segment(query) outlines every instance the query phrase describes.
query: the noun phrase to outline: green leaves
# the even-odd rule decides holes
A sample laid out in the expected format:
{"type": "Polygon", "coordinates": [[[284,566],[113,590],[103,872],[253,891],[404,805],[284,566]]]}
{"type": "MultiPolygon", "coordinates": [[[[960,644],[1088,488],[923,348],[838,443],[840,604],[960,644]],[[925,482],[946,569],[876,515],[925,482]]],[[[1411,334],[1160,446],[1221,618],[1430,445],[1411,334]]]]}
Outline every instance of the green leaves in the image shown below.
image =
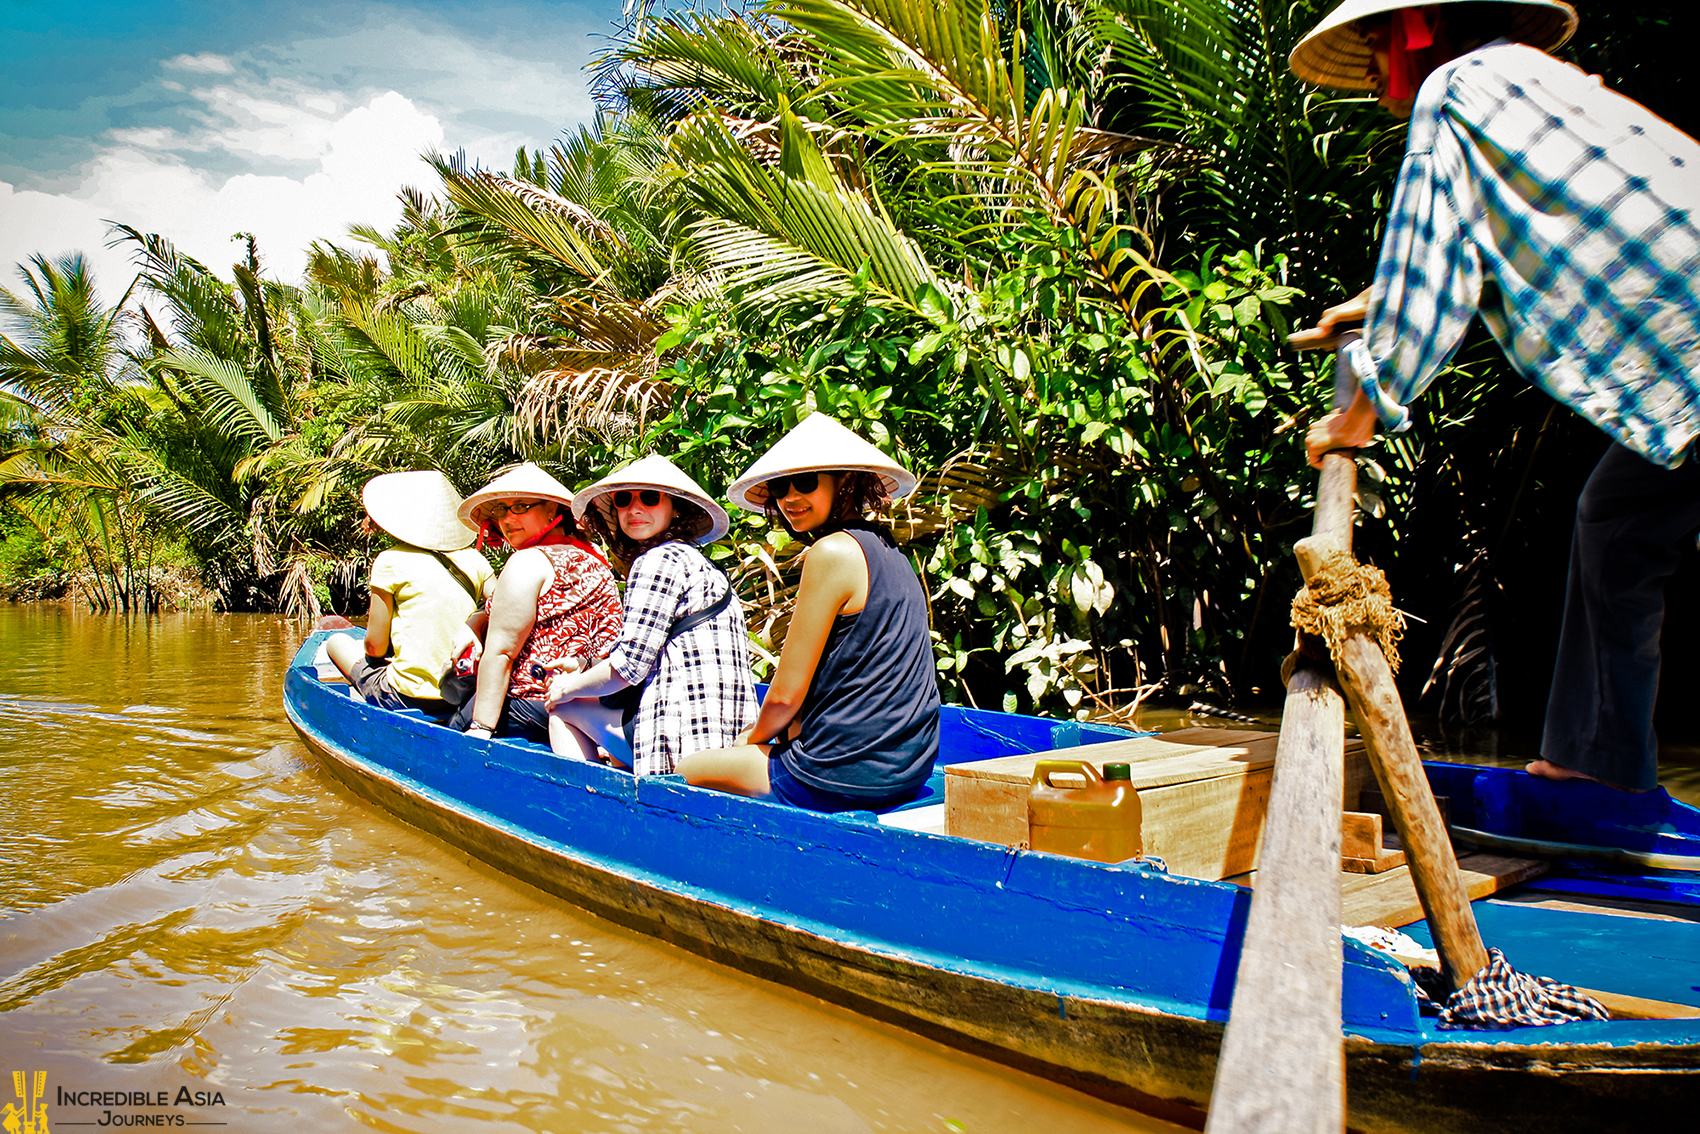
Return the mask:
{"type": "Polygon", "coordinates": [[[852,189],[842,176],[839,163],[828,160],[808,126],[782,101],[778,114],[778,159],[770,164],[758,160],[732,132],[732,123],[718,114],[697,114],[679,124],[672,143],[676,160],[695,171],[686,188],[708,215],[691,226],[691,241],[713,270],[723,274],[734,302],[753,310],[872,293],[887,305],[909,306],[919,289],[942,287],[915,242],[898,230],[869,197],[852,189]]]}
{"type": "Polygon", "coordinates": [[[234,360],[215,357],[199,347],[189,346],[162,352],[151,361],[156,368],[173,372],[182,380],[183,389],[201,404],[205,421],[211,428],[237,436],[258,445],[281,440],[284,430],[275,411],[285,412],[281,406],[264,404],[248,371],[234,360]]]}

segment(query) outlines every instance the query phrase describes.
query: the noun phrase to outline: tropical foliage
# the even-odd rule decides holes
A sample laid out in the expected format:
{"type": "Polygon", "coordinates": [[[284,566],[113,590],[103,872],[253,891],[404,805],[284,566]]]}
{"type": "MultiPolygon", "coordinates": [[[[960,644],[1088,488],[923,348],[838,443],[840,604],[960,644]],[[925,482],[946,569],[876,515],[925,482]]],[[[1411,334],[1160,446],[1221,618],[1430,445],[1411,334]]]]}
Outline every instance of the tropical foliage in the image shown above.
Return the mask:
{"type": "MultiPolygon", "coordinates": [[[[0,293],[13,333],[0,344],[5,499],[62,561],[84,564],[95,602],[145,607],[148,558],[167,545],[189,557],[225,606],[303,612],[357,607],[367,547],[355,530],[357,486],[383,469],[439,467],[466,490],[515,459],[540,460],[575,485],[654,449],[719,487],[812,408],[829,412],[927,475],[894,524],[930,592],[940,674],[952,698],[1114,716],[1153,689],[1228,698],[1270,685],[1286,645],[1291,543],[1305,530],[1310,480],[1298,439],[1326,393],[1316,366],[1281,348],[1292,322],[1366,280],[1402,135],[1367,102],[1307,92],[1285,70],[1286,52],[1328,5],[1237,0],[765,0],[745,10],[637,8],[596,66],[597,121],[495,172],[451,154],[431,158],[434,193],[403,189],[400,225],[315,245],[307,278],[292,286],[268,278],[251,238],[227,277],[176,252],[164,237],[120,228],[140,271],[130,294],[103,308],[80,261],[31,263],[21,291],[0,293]]],[[[1365,547],[1433,618],[1437,695],[1465,716],[1498,697],[1489,629],[1500,563],[1519,554],[1531,480],[1578,443],[1478,345],[1406,438],[1367,462],[1365,547]],[[1465,491],[1486,453],[1495,490],[1484,503],[1465,491]]],[[[782,643],[798,548],[747,516],[715,552],[736,572],[764,652],[782,643]]],[[[1613,51],[1637,30],[1614,23],[1613,51]]]]}

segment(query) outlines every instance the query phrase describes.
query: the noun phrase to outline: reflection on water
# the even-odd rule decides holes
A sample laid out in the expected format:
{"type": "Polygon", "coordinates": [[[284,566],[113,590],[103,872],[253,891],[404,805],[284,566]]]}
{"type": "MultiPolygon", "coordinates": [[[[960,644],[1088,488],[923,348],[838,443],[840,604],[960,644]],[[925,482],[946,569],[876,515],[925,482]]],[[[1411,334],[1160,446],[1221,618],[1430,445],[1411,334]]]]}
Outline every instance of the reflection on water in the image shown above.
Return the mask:
{"type": "MultiPolygon", "coordinates": [[[[171,615],[129,621],[44,606],[0,608],[0,885],[0,1058],[6,1071],[46,1071],[53,1090],[218,1090],[225,1106],[174,1111],[237,1132],[321,1130],[456,1131],[477,1123],[534,1131],[956,1131],[1172,1129],[738,974],[600,921],[488,869],[335,788],[295,743],[280,706],[281,674],[300,634],[292,623],[257,616],[171,615]]],[[[54,1127],[101,1120],[100,1105],[51,1108],[54,1127]]],[[[165,1114],[173,1108],[117,1107],[113,1113],[165,1114]]]]}

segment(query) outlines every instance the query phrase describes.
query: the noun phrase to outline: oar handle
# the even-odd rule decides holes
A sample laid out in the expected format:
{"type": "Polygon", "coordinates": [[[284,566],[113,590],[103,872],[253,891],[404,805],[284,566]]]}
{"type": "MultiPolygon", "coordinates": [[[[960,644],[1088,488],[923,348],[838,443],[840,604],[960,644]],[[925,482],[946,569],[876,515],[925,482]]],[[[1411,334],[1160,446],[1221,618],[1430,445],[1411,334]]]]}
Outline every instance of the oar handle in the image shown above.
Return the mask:
{"type": "MultiPolygon", "coordinates": [[[[1356,463],[1354,449],[1337,449],[1324,454],[1321,465],[1312,535],[1296,544],[1294,550],[1307,583],[1327,553],[1334,550],[1351,551],[1354,514],[1356,463]]],[[[1351,330],[1338,334],[1338,348],[1334,356],[1335,382],[1331,407],[1338,412],[1351,404],[1359,387],[1359,379],[1347,355],[1346,347],[1361,337],[1357,331],[1351,330]]]]}
{"type": "MultiPolygon", "coordinates": [[[[1379,647],[1358,631],[1348,638],[1337,661],[1338,674],[1377,778],[1388,801],[1423,909],[1446,969],[1456,988],[1488,962],[1486,952],[1459,876],[1457,862],[1412,737],[1391,670],[1379,647]]],[[[1296,543],[1295,552],[1307,584],[1331,550],[1351,551],[1356,470],[1355,450],[1339,449],[1323,455],[1312,535],[1296,543]]],[[[1354,400],[1360,381],[1346,348],[1361,337],[1356,330],[1339,333],[1335,358],[1334,410],[1343,410],[1354,400]]]]}

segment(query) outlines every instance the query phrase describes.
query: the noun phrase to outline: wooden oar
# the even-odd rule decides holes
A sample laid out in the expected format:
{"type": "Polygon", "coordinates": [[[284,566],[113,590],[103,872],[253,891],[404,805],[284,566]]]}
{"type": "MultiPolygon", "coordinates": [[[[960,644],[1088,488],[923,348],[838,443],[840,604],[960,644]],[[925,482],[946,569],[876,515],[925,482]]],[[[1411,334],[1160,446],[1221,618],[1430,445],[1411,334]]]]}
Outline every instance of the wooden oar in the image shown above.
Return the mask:
{"type": "MultiPolygon", "coordinates": [[[[1289,679],[1259,860],[1258,887],[1254,893],[1208,1115],[1206,1134],[1338,1134],[1346,1123],[1342,1014],[1340,851],[1344,749],[1344,701],[1327,668],[1301,663],[1289,679]]],[[[1311,538],[1350,549],[1356,465],[1351,452],[1334,452],[1324,457],[1311,538]]],[[[1334,408],[1344,409],[1355,392],[1355,377],[1337,354],[1334,408]]]]}
{"type": "MultiPolygon", "coordinates": [[[[1456,856],[1421,763],[1388,662],[1380,647],[1364,632],[1351,632],[1335,660],[1337,674],[1397,829],[1418,895],[1450,986],[1455,990],[1488,964],[1488,956],[1458,872],[1456,856]]],[[[1351,492],[1330,488],[1330,476],[1338,476],[1345,485],[1355,481],[1355,459],[1344,451],[1325,454],[1314,535],[1295,544],[1295,554],[1308,585],[1327,555],[1336,549],[1350,552],[1351,492]],[[1324,507],[1339,507],[1346,513],[1340,527],[1322,517],[1324,507]]],[[[1355,394],[1357,378],[1344,361],[1344,348],[1358,337],[1354,330],[1333,336],[1304,331],[1288,340],[1301,349],[1331,346],[1336,349],[1335,408],[1343,408],[1342,398],[1355,394]]]]}
{"type": "MultiPolygon", "coordinates": [[[[1335,661],[1336,672],[1400,837],[1416,889],[1450,985],[1456,989],[1488,963],[1488,957],[1458,872],[1457,860],[1413,740],[1391,669],[1379,645],[1362,630],[1350,632],[1335,661]]],[[[1345,450],[1324,454],[1314,533],[1295,545],[1295,555],[1308,585],[1330,552],[1351,550],[1352,489],[1355,484],[1355,457],[1345,450]],[[1324,517],[1324,509],[1339,509],[1342,515],[1324,517]]],[[[1357,379],[1345,360],[1345,348],[1359,336],[1353,330],[1326,339],[1305,331],[1288,340],[1301,348],[1329,345],[1336,347],[1335,409],[1343,409],[1357,389],[1357,379]]]]}

